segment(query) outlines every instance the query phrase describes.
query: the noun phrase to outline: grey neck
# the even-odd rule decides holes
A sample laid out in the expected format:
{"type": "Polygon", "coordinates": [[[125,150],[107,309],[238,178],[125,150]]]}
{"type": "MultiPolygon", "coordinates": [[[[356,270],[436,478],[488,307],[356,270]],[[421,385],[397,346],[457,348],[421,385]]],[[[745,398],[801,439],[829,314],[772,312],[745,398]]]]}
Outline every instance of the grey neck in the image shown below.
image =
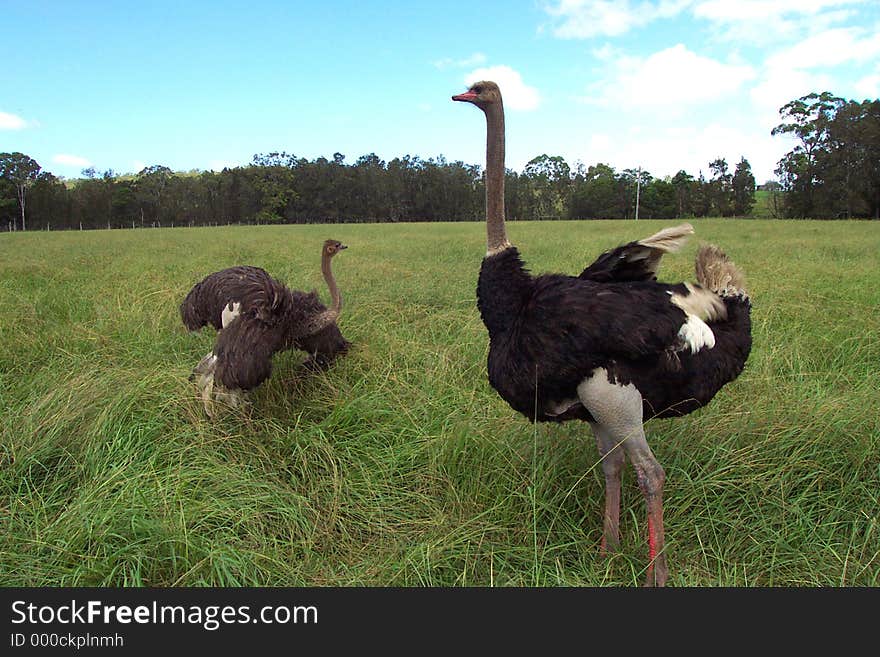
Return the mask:
{"type": "Polygon", "coordinates": [[[493,255],[511,247],[506,235],[504,215],[505,142],[505,130],[503,105],[500,101],[487,106],[484,111],[487,123],[486,178],[486,216],[487,238],[487,255],[493,255]]]}
{"type": "Polygon", "coordinates": [[[342,302],[340,293],[331,269],[331,256],[325,252],[322,257],[321,269],[331,297],[331,310],[338,315],[341,309],[342,302]]]}

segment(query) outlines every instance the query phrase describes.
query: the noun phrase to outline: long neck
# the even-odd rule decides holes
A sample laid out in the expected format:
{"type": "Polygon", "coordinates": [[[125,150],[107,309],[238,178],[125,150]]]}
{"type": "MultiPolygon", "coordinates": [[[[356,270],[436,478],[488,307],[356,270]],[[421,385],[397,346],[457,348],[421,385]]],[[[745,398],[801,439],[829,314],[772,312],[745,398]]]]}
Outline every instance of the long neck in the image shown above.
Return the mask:
{"type": "Polygon", "coordinates": [[[331,256],[325,251],[322,256],[321,269],[330,293],[332,303],[330,309],[338,315],[341,309],[342,302],[339,290],[332,272],[331,263],[331,256]]]}
{"type": "Polygon", "coordinates": [[[487,238],[487,255],[493,255],[510,247],[506,234],[504,216],[505,141],[504,111],[501,101],[487,106],[485,110],[487,125],[486,176],[486,216],[487,238]]]}
{"type": "Polygon", "coordinates": [[[289,338],[293,340],[320,332],[338,320],[342,303],[340,293],[331,269],[331,256],[325,252],[322,255],[321,269],[332,299],[331,307],[307,319],[300,324],[291,332],[289,338]]]}

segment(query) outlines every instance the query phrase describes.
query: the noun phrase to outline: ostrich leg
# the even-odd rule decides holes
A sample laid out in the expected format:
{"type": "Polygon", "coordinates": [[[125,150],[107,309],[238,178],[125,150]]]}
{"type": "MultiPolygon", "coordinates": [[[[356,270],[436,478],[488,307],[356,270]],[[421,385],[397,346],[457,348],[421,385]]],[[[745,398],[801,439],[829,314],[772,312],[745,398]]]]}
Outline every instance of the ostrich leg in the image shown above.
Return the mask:
{"type": "Polygon", "coordinates": [[[604,530],[601,545],[601,551],[603,555],[610,551],[615,551],[619,546],[620,476],[625,460],[625,453],[623,447],[617,444],[604,429],[602,425],[592,422],[590,424],[595,436],[605,478],[605,495],[604,530]]]}
{"type": "Polygon", "coordinates": [[[650,562],[648,566],[645,586],[664,586],[668,576],[665,552],[662,493],[665,479],[665,472],[654,456],[647,443],[643,430],[627,439],[624,446],[635,470],[638,483],[646,502],[647,510],[647,522],[650,562]]]}
{"type": "MultiPolygon", "coordinates": [[[[662,495],[665,473],[651,451],[644,433],[641,394],[632,384],[620,385],[609,381],[607,372],[600,368],[578,386],[578,395],[598,426],[596,430],[601,450],[612,448],[619,444],[624,450],[635,470],[638,483],[646,502],[648,517],[649,562],[645,586],[664,586],[668,576],[665,554],[662,503],[662,495]]],[[[619,503],[619,463],[612,461],[610,465],[611,474],[610,478],[603,462],[603,469],[606,473],[606,543],[613,537],[613,533],[609,536],[609,525],[617,520],[619,503]]]]}

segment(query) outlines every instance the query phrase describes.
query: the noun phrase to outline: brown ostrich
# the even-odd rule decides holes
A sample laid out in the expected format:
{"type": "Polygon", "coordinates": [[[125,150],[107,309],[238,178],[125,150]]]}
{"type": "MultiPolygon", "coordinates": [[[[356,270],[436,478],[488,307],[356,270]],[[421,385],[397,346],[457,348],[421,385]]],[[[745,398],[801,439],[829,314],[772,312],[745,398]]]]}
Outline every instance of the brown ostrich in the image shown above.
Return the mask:
{"type": "Polygon", "coordinates": [[[310,356],[305,365],[311,369],[324,369],[338,356],[348,351],[350,344],[342,335],[337,324],[342,304],[341,294],[332,271],[331,259],[347,246],[335,240],[326,240],[322,246],[321,267],[331,298],[331,308],[326,308],[315,291],[308,293],[292,290],[260,268],[252,266],[236,266],[213,273],[192,287],[180,307],[181,319],[188,330],[195,331],[209,324],[218,330],[215,346],[196,366],[190,379],[196,381],[208,415],[214,416],[213,400],[221,400],[231,406],[239,406],[246,398],[244,394],[257,387],[271,375],[272,356],[277,352],[295,348],[308,352],[310,356]]]}
{"type": "Polygon", "coordinates": [[[451,98],[478,106],[487,119],[486,196],[487,253],[481,264],[477,290],[478,307],[489,335],[488,376],[490,384],[511,407],[533,421],[588,421],[596,438],[605,479],[606,495],[602,549],[614,549],[619,543],[620,473],[628,456],[646,502],[649,551],[646,585],[665,585],[668,575],[664,539],[662,498],[665,473],[649,447],[642,423],[648,418],[680,416],[708,404],[717,392],[741,373],[751,348],[749,300],[740,270],[718,249],[709,245],[699,250],[696,261],[696,283],[667,284],[655,281],[660,255],[676,249],[693,229],[688,224],[664,230],[648,239],[628,244],[603,255],[577,277],[558,274],[531,276],[506,234],[504,218],[504,109],[498,84],[484,81],[451,98]]]}

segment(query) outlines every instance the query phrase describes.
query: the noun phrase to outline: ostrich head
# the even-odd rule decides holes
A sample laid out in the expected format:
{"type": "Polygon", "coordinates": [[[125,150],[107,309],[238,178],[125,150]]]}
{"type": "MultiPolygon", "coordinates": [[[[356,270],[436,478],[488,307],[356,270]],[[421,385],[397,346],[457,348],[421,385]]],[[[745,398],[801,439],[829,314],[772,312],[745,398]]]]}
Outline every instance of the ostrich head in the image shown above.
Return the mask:
{"type": "Polygon", "coordinates": [[[457,101],[470,102],[485,111],[489,106],[501,103],[501,93],[497,83],[490,81],[481,81],[473,83],[466,92],[458,95],[452,96],[452,100],[457,101]]]}
{"type": "Polygon", "coordinates": [[[326,239],[323,245],[322,254],[328,257],[334,257],[338,252],[347,248],[347,246],[336,240],[326,239]]]}

